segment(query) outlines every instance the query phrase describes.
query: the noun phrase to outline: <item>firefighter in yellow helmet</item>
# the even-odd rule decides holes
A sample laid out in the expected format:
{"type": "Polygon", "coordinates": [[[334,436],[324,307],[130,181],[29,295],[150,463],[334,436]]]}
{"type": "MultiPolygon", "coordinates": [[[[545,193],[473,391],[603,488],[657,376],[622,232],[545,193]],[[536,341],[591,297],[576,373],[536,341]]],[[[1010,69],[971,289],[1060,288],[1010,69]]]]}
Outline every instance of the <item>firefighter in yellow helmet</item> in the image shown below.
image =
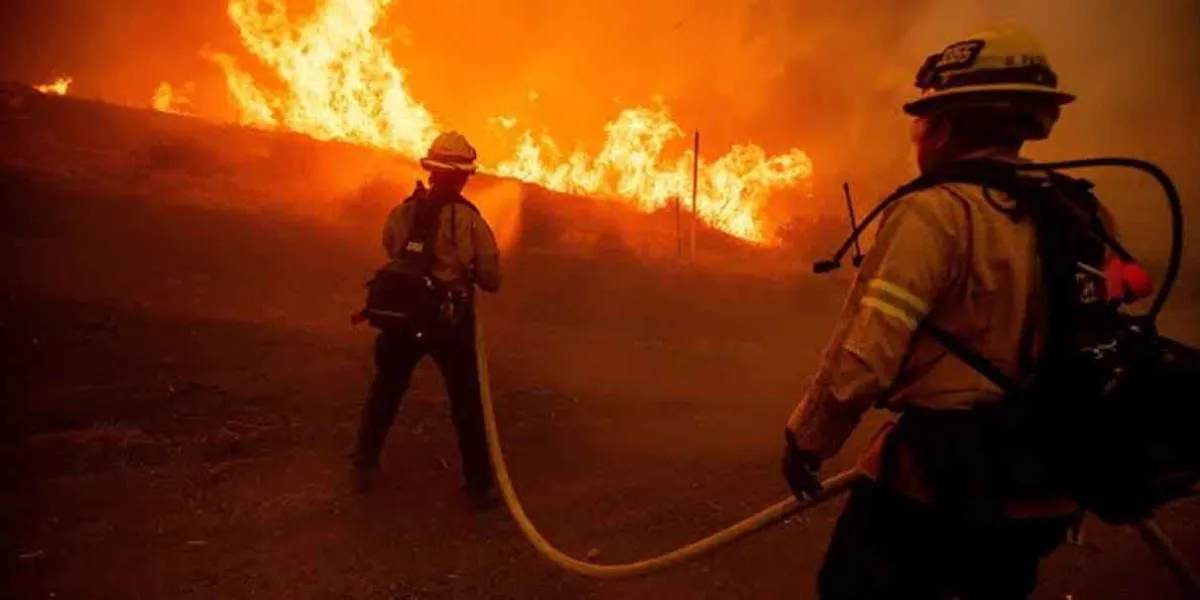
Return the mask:
{"type": "MultiPolygon", "coordinates": [[[[917,191],[895,203],[886,215],[849,295],[818,373],[787,424],[784,473],[798,497],[820,490],[816,474],[823,461],[836,454],[869,408],[885,407],[901,414],[878,432],[859,464],[869,477],[853,491],[838,522],[817,581],[823,600],[895,598],[1025,598],[1035,587],[1040,560],[1062,542],[1078,508],[1053,494],[1021,502],[994,499],[1003,514],[995,520],[977,519],[969,511],[936,493],[939,474],[970,472],[976,456],[916,452],[915,447],[951,448],[958,431],[937,425],[938,417],[1000,400],[1004,392],[918,326],[925,319],[963,340],[1010,376],[1018,377],[1044,327],[1033,223],[1009,216],[1012,199],[977,185],[953,183],[917,191]],[[903,426],[908,423],[926,423],[924,428],[903,426]]],[[[977,33],[928,58],[916,78],[921,95],[903,108],[913,119],[912,138],[922,174],[966,158],[1019,161],[1024,142],[1048,137],[1063,105],[1075,98],[1061,91],[1038,40],[1016,27],[1002,26],[977,33]]]]}
{"type": "Polygon", "coordinates": [[[360,316],[380,330],[375,345],[376,375],[362,413],[357,445],[352,457],[359,485],[366,485],[377,471],[383,444],[418,361],[429,354],[443,375],[450,398],[452,419],[456,429],[468,497],[479,509],[498,506],[484,429],[474,338],[474,287],[495,293],[500,287],[499,251],[492,230],[476,208],[461,193],[470,176],[476,171],[476,151],[460,133],[448,132],[438,136],[420,163],[430,173],[428,188],[418,182],[417,192],[391,211],[383,231],[382,243],[390,262],[377,272],[369,287],[367,305],[360,316]]]}

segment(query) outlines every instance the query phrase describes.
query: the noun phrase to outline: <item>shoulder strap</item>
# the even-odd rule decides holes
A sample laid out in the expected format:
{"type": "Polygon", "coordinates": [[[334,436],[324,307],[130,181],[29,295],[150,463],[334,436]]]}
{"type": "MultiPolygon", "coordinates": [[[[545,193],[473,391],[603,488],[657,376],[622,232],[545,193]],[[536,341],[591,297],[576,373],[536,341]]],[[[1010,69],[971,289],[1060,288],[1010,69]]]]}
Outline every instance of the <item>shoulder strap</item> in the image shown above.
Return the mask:
{"type": "Polygon", "coordinates": [[[450,227],[452,244],[457,251],[458,245],[456,218],[457,211],[453,210],[454,205],[461,205],[465,206],[477,214],[481,214],[478,208],[471,202],[460,194],[456,194],[446,199],[446,203],[451,206],[451,220],[450,227]]]}
{"type": "MultiPolygon", "coordinates": [[[[956,183],[976,184],[984,188],[984,196],[992,207],[1012,218],[1020,218],[1029,213],[1022,200],[1043,185],[1033,178],[1023,177],[1011,164],[988,160],[970,160],[951,164],[944,168],[921,176],[897,190],[897,199],[919,191],[940,185],[956,183]],[[1004,207],[995,202],[986,192],[991,189],[1002,191],[1016,202],[1016,207],[1004,207]]],[[[919,329],[928,333],[952,354],[990,381],[1006,393],[1014,393],[1024,388],[1024,383],[1010,376],[963,341],[925,318],[919,324],[919,329]]]]}
{"type": "MultiPolygon", "coordinates": [[[[902,186],[872,209],[830,259],[814,264],[814,272],[823,273],[839,268],[841,260],[874,219],[895,202],[912,193],[934,186],[951,183],[972,183],[1004,192],[1019,203],[1030,194],[1051,196],[1046,193],[1056,191],[1069,202],[1076,203],[1089,218],[1086,224],[1090,234],[1124,260],[1132,260],[1131,256],[1113,237],[1099,217],[1099,201],[1091,194],[1092,182],[1063,175],[1053,169],[1108,165],[1130,166],[1151,172],[1165,189],[1175,216],[1174,239],[1181,239],[1178,196],[1166,175],[1152,165],[1121,159],[1097,159],[1085,161],[1018,165],[987,160],[962,161],[940,170],[925,174],[902,186]],[[1021,177],[1022,172],[1045,172],[1046,178],[1021,177]]],[[[1023,383],[1016,381],[962,341],[927,320],[922,320],[918,326],[939,341],[949,351],[1006,392],[1021,390],[1023,383]]],[[[1059,215],[1037,202],[1024,202],[1019,211],[1034,218],[1043,234],[1039,235],[1038,254],[1045,260],[1063,262],[1063,254],[1053,243],[1060,233],[1052,227],[1063,225],[1059,215]]],[[[1045,279],[1052,276],[1043,269],[1043,279],[1051,284],[1046,289],[1051,306],[1047,318],[1052,324],[1063,316],[1062,310],[1070,310],[1066,290],[1058,289],[1059,283],[1045,279]]],[[[1056,343],[1063,343],[1065,339],[1061,328],[1047,333],[1042,358],[1054,352],[1056,343]]],[[[1168,282],[1173,281],[1173,274],[1177,269],[1179,251],[1177,243],[1172,256],[1173,266],[1169,269],[1168,282]]],[[[1160,293],[1149,315],[1157,314],[1166,291],[1160,293]]],[[[1055,265],[1062,268],[1075,265],[1055,265]]],[[[1018,215],[1005,210],[1011,216],[1018,215]]]]}
{"type": "MultiPolygon", "coordinates": [[[[988,159],[971,159],[956,162],[918,177],[899,188],[874,207],[856,227],[830,259],[814,263],[813,270],[819,274],[839,269],[841,260],[874,220],[892,204],[912,193],[935,186],[952,183],[971,183],[1003,191],[1013,197],[1020,197],[1037,188],[1058,188],[1069,196],[1090,196],[1091,182],[1066,176],[1052,169],[1057,168],[1076,168],[1084,166],[1096,166],[1094,161],[1019,164],[988,159]],[[1043,180],[1021,176],[1022,172],[1046,172],[1047,178],[1043,180]],[[1077,189],[1062,190],[1064,183],[1070,188],[1072,183],[1077,189]]],[[[1132,260],[1131,255],[1101,226],[1094,233],[1105,245],[1124,260],[1132,260]]],[[[1151,165],[1145,164],[1132,165],[1122,161],[1120,166],[1130,166],[1151,171],[1168,192],[1173,208],[1177,206],[1175,191],[1163,174],[1151,165]]],[[[1183,234],[1176,232],[1175,238],[1181,238],[1183,234]]],[[[1109,159],[1098,159],[1107,164],[1109,159]]]]}
{"type": "Polygon", "coordinates": [[[440,224],[441,209],[447,204],[446,200],[431,195],[419,181],[416,191],[404,202],[414,204],[408,234],[401,247],[401,251],[422,275],[429,275],[432,271],[435,261],[435,243],[440,224]]]}
{"type": "Polygon", "coordinates": [[[1012,164],[986,159],[974,159],[956,162],[937,170],[926,173],[901,186],[872,209],[857,226],[829,260],[817,262],[814,266],[814,272],[825,273],[839,268],[841,260],[875,219],[896,202],[916,192],[940,185],[955,183],[971,183],[1001,190],[1012,196],[1020,195],[1024,181],[1012,164]]]}
{"type": "Polygon", "coordinates": [[[1011,377],[970,347],[966,343],[937,326],[932,324],[926,317],[919,324],[919,329],[926,331],[949,351],[973,369],[978,372],[1006,393],[1013,393],[1020,390],[1024,387],[1022,383],[1011,377]]]}
{"type": "MultiPolygon", "coordinates": [[[[1030,183],[1009,164],[984,159],[959,162],[921,176],[900,187],[872,210],[835,255],[834,259],[815,266],[818,272],[836,267],[840,258],[871,221],[880,215],[888,206],[901,199],[916,192],[943,184],[960,183],[976,184],[1002,191],[1014,198],[1027,194],[1030,183]]],[[[1007,393],[1012,393],[1022,389],[1023,384],[1008,375],[961,340],[925,318],[919,322],[918,328],[928,333],[954,355],[1007,393]]],[[[1012,216],[1016,216],[1013,212],[992,203],[994,207],[1012,216]]]]}
{"type": "Polygon", "coordinates": [[[431,273],[435,263],[436,240],[440,231],[442,210],[450,206],[450,239],[456,250],[458,244],[456,211],[454,205],[463,205],[480,215],[478,208],[460,194],[443,195],[429,192],[419,181],[417,188],[413,195],[406,202],[415,202],[411,226],[403,245],[402,249],[422,274],[427,275],[431,273]]]}
{"type": "MultiPolygon", "coordinates": [[[[956,182],[975,183],[1005,192],[1016,202],[1015,210],[1005,209],[988,200],[993,207],[1015,217],[1028,216],[1034,220],[1038,239],[1037,252],[1042,264],[1043,293],[1048,295],[1050,328],[1043,341],[1043,358],[1070,342],[1067,333],[1062,328],[1066,311],[1072,310],[1074,261],[1069,249],[1062,246],[1069,238],[1063,228],[1072,226],[1065,206],[1053,204],[1065,202],[1073,204],[1088,217],[1096,216],[1099,202],[1090,192],[1091,183],[1048,171],[1046,179],[1023,177],[1014,170],[1008,172],[990,167],[979,168],[975,165],[959,165],[960,169],[934,178],[941,183],[956,182]]],[[[1024,383],[1011,377],[955,336],[925,319],[918,325],[958,358],[1007,393],[1014,393],[1025,387],[1024,383]]],[[[1119,248],[1095,218],[1091,222],[1080,220],[1075,226],[1087,227],[1092,234],[1111,247],[1119,248]]],[[[1022,368],[1034,367],[1027,356],[1030,350],[1027,334],[1023,334],[1020,348],[1022,368]]]]}

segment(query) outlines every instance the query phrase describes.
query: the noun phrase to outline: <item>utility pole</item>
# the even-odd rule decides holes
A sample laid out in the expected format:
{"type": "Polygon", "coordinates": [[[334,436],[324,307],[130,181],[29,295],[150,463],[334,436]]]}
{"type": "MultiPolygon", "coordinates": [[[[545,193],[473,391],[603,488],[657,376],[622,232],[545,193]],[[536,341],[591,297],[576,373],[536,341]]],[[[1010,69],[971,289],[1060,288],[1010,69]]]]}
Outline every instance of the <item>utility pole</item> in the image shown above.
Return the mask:
{"type": "Polygon", "coordinates": [[[694,133],[693,159],[692,204],[692,218],[690,241],[690,257],[693,262],[696,260],[696,231],[699,222],[698,207],[698,167],[699,145],[700,135],[698,129],[694,133]]]}

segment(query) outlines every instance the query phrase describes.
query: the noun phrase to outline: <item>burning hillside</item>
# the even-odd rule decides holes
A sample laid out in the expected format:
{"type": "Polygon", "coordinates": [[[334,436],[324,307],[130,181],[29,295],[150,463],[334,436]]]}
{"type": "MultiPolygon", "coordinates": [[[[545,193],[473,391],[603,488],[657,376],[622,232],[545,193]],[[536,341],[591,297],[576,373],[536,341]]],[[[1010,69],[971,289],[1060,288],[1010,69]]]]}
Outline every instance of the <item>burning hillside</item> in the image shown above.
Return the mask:
{"type": "MultiPolygon", "coordinates": [[[[379,224],[398,200],[406,196],[421,173],[415,162],[398,157],[395,152],[347,142],[319,141],[307,135],[247,128],[187,117],[187,84],[179,87],[162,87],[153,107],[125,107],[78,97],[39,93],[27,86],[0,87],[0,122],[5,125],[0,145],[0,169],[9,168],[55,180],[68,168],[73,191],[149,199],[166,204],[298,220],[340,237],[375,258],[379,224]]],[[[676,263],[685,253],[693,222],[688,215],[666,210],[649,212],[635,204],[553,191],[484,173],[472,179],[466,193],[489,220],[503,250],[510,253],[607,260],[628,260],[657,267],[676,263]]],[[[788,227],[781,230],[782,248],[754,244],[701,223],[694,232],[703,271],[766,274],[789,272],[797,268],[788,227]]]]}
{"type": "Polygon", "coordinates": [[[71,77],[58,77],[53,81],[48,83],[40,84],[33,86],[35,90],[43,94],[60,95],[66,95],[72,82],[71,77]]]}
{"type": "MultiPolygon", "coordinates": [[[[230,53],[206,53],[223,71],[243,124],[260,128],[293,130],[323,140],[342,140],[394,151],[415,158],[443,128],[430,109],[410,94],[404,69],[395,62],[386,40],[375,32],[392,0],[325,0],[303,19],[292,18],[285,0],[231,0],[227,11],[245,49],[265,68],[265,76],[256,77],[230,53]]],[[[500,117],[515,148],[511,158],[486,164],[485,171],[530,182],[558,191],[619,199],[650,212],[678,200],[690,207],[693,190],[693,166],[698,168],[696,204],[700,218],[715,228],[754,242],[771,242],[774,230],[761,211],[773,193],[796,186],[811,175],[813,165],[805,153],[795,149],[773,157],[754,144],[738,145],[718,158],[696,160],[691,148],[669,154],[671,143],[689,137],[663,106],[626,108],[605,127],[605,139],[599,151],[589,152],[550,135],[518,130],[514,119],[500,117]]]]}

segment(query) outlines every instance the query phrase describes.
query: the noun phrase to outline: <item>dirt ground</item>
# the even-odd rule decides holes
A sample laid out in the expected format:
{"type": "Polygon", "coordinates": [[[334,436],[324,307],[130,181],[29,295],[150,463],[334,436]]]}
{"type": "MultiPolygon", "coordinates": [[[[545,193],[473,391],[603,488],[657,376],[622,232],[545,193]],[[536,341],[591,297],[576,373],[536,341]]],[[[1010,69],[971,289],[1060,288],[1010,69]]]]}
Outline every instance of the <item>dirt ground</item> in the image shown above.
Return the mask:
{"type": "MultiPolygon", "coordinates": [[[[84,187],[11,166],[0,174],[5,290],[2,317],[7,454],[4,537],[6,598],[813,598],[813,580],[840,504],[836,501],[714,555],[668,572],[630,581],[598,582],[562,572],[535,553],[503,510],[477,515],[460,495],[458,459],[441,384],[431,365],[423,365],[389,439],[380,489],[367,496],[352,494],[346,457],[371,372],[369,330],[350,328],[347,318],[360,299],[360,284],[378,260],[373,235],[355,239],[275,214],[200,208],[133,193],[82,193],[84,187]]],[[[509,256],[507,289],[483,306],[502,438],[514,480],[529,513],[551,540],[572,555],[592,554],[601,562],[624,562],[664,551],[733,522],[787,494],[778,470],[782,424],[811,371],[840,301],[842,283],[786,283],[668,273],[625,264],[558,259],[518,251],[509,256]]],[[[1089,522],[1084,547],[1065,547],[1047,561],[1037,598],[1178,598],[1170,577],[1130,531],[1089,522]]],[[[1159,521],[1187,555],[1200,560],[1200,502],[1168,508],[1159,521]]],[[[877,418],[867,424],[831,473],[849,461],[877,418]]]]}

